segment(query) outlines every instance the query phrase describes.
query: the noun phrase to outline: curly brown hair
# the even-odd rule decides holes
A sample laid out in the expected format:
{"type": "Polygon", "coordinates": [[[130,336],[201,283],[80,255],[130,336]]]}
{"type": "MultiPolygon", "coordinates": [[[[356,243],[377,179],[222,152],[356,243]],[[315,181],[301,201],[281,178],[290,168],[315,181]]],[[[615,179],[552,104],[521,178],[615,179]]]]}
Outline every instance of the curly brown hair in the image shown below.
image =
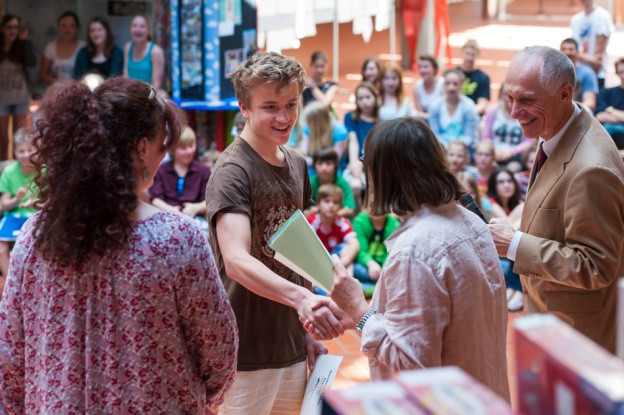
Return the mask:
{"type": "Polygon", "coordinates": [[[150,141],[161,139],[166,132],[167,138],[163,144],[166,149],[177,144],[185,114],[171,103],[164,101],[147,83],[120,77],[109,79],[92,92],[84,85],[76,81],[61,82],[49,88],[43,97],[36,119],[34,138],[35,153],[32,158],[37,170],[35,181],[40,189],[39,199],[42,207],[35,234],[35,248],[48,260],[56,260],[63,266],[73,266],[79,269],[89,258],[102,256],[124,246],[132,232],[130,214],[138,205],[135,183],[136,168],[133,155],[139,140],[145,137],[150,141]]]}

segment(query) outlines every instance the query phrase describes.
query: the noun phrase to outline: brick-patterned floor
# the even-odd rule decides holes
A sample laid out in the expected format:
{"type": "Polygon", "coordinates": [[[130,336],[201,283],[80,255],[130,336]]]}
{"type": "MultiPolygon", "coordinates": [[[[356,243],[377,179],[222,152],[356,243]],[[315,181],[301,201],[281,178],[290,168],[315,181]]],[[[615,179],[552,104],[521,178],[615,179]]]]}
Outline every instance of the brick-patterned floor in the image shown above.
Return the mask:
{"type": "MultiPolygon", "coordinates": [[[[367,358],[364,357],[360,351],[360,338],[355,331],[351,330],[336,339],[325,342],[330,354],[340,355],[344,357],[333,385],[332,388],[336,389],[340,389],[354,385],[359,382],[370,381],[370,375],[367,358]]],[[[512,321],[524,313],[509,313],[507,335],[507,360],[509,380],[512,398],[512,407],[516,407],[516,380],[515,353],[512,328],[512,321]]]]}

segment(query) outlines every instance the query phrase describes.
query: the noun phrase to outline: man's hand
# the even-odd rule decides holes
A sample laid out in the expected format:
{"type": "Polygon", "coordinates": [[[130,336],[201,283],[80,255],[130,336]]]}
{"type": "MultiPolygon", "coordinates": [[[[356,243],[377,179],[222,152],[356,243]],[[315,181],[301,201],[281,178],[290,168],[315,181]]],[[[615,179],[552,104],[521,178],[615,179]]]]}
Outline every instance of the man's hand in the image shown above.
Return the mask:
{"type": "Polygon", "coordinates": [[[333,274],[334,282],[331,293],[331,297],[339,308],[345,312],[350,317],[353,322],[358,322],[368,309],[368,304],[367,304],[359,281],[349,275],[337,255],[333,255],[333,263],[334,261],[333,274]]]}
{"type": "Polygon", "coordinates": [[[309,333],[305,333],[305,344],[307,357],[308,367],[310,371],[313,371],[317,357],[322,354],[327,354],[328,352],[327,348],[321,343],[313,339],[313,337],[309,333]]]}
{"type": "Polygon", "coordinates": [[[510,222],[505,218],[493,218],[487,226],[493,238],[499,257],[506,258],[510,245],[515,233],[514,229],[510,222]]]}
{"type": "MultiPolygon", "coordinates": [[[[320,301],[312,308],[315,310],[322,307],[328,307],[329,309],[334,315],[345,330],[354,329],[355,324],[350,317],[335,304],[332,300],[325,297],[319,297],[324,301],[320,301]]],[[[319,329],[315,327],[313,323],[309,320],[300,318],[304,328],[315,340],[330,340],[335,337],[327,337],[323,335],[319,329]]]]}
{"type": "Polygon", "coordinates": [[[297,309],[300,321],[304,324],[304,328],[318,340],[330,340],[343,334],[345,330],[345,325],[348,329],[350,321],[346,315],[335,305],[331,299],[327,297],[311,294],[302,300],[297,309]]]}

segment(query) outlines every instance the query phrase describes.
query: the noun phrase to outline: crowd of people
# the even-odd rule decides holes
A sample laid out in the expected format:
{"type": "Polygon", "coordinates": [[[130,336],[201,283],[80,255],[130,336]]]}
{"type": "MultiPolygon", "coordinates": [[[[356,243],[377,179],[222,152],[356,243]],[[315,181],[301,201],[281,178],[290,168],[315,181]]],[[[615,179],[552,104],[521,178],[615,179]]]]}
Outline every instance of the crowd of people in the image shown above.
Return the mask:
{"type": "MultiPolygon", "coordinates": [[[[583,1],[587,8],[572,24],[582,26],[580,38],[565,39],[559,50],[534,45],[519,52],[512,59],[497,103],[490,105],[489,77],[475,65],[480,46],[469,40],[462,49],[463,63],[438,75],[438,61],[421,55],[418,64],[422,80],[405,92],[400,66],[368,57],[362,64],[362,81],[354,90],[355,109],[339,120],[333,103],[338,86],[324,77],[328,59],[322,51],[312,54],[309,73],[294,58],[258,51],[237,67],[231,77],[240,109],[235,140],[217,157],[211,152],[198,159],[196,138],[180,109],[157,92],[162,82],[162,50],[151,42],[149,20],[140,15],[131,19],[132,42],[122,49],[115,46],[106,20],[96,17],[89,23],[87,43],[77,40],[78,19],[71,11],[59,17],[59,39],[47,49],[41,76],[51,83],[29,125],[13,134],[14,161],[0,174],[0,203],[6,217],[23,218],[14,248],[0,241],[0,271],[6,279],[0,309],[0,410],[9,413],[53,412],[270,414],[299,412],[308,372],[328,349],[321,343],[354,328],[360,335],[374,381],[406,370],[455,364],[509,401],[506,354],[507,311],[552,312],[611,352],[615,347],[615,280],[624,273],[624,165],[613,139],[599,123],[616,124],[624,110],[605,105],[606,97],[622,101],[622,94],[606,87],[591,101],[604,64],[600,30],[593,48],[587,42],[587,16],[596,10],[591,0],[583,1]],[[267,241],[296,210],[301,210],[334,260],[332,291],[326,293],[277,260],[267,241]],[[488,225],[458,202],[469,192],[487,216],[488,225]],[[90,70],[109,77],[93,90],[77,79],[90,70]],[[577,82],[584,61],[598,78],[587,90],[577,82]],[[589,199],[588,188],[601,189],[589,199]]],[[[15,15],[1,22],[4,47],[0,61],[0,73],[23,76],[30,48],[15,15]]],[[[28,114],[17,100],[3,107],[16,117],[28,114]]],[[[624,88],[624,60],[615,63],[624,88]]]]}
{"type": "Polygon", "coordinates": [[[72,11],[66,11],[57,18],[57,38],[43,46],[43,55],[38,58],[34,53],[32,43],[29,39],[27,26],[20,16],[6,13],[0,20],[0,83],[0,161],[10,159],[10,138],[15,131],[25,126],[27,116],[29,112],[31,96],[30,88],[34,80],[30,79],[27,69],[33,67],[40,61],[39,77],[43,84],[50,86],[59,80],[70,79],[81,79],[89,75],[96,75],[104,79],[121,75],[149,83],[159,91],[164,81],[165,75],[164,70],[165,66],[163,49],[151,40],[151,28],[149,18],[143,15],[132,16],[129,32],[132,40],[121,48],[115,42],[115,38],[107,18],[100,16],[92,17],[86,26],[86,35],[83,40],[80,35],[80,22],[77,14],[72,11]],[[13,118],[12,131],[9,131],[9,117],[13,118]]]}

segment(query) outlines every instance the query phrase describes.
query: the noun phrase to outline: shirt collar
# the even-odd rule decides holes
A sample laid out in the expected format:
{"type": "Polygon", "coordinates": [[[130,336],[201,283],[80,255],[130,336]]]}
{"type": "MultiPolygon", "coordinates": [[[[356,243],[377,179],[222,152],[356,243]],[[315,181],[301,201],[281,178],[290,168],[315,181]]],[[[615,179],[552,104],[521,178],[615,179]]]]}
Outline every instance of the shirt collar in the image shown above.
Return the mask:
{"type": "Polygon", "coordinates": [[[574,104],[574,111],[566,123],[554,136],[547,140],[544,140],[540,138],[543,142],[542,146],[546,156],[550,157],[556,146],[574,119],[581,113],[581,109],[579,105],[574,104]]]}

